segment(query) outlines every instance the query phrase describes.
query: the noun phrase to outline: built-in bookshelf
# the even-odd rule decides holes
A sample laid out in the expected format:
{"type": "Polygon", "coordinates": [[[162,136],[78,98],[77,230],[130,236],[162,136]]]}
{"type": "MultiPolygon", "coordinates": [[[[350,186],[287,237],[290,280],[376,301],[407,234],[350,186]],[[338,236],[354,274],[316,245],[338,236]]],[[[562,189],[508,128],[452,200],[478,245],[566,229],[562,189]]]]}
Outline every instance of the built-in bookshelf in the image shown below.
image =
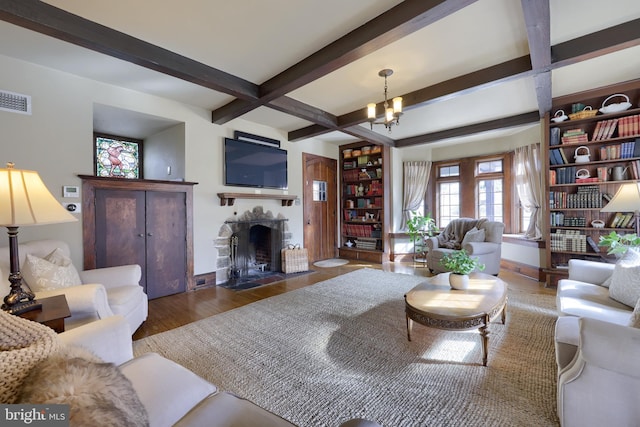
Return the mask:
{"type": "Polygon", "coordinates": [[[558,279],[567,275],[568,259],[576,258],[607,262],[614,262],[612,258],[606,255],[606,248],[597,246],[601,236],[614,230],[620,232],[633,232],[632,212],[600,212],[623,183],[640,180],[640,81],[636,80],[561,97],[554,99],[552,113],[546,116],[545,132],[548,137],[546,143],[546,193],[548,198],[545,213],[548,219],[546,229],[547,257],[546,261],[547,283],[554,286],[558,279]],[[563,121],[552,119],[563,116],[568,118],[563,121]]]}
{"type": "Polygon", "coordinates": [[[385,205],[385,186],[386,178],[384,161],[389,148],[367,143],[356,143],[340,147],[341,176],[341,217],[340,256],[345,258],[358,259],[376,262],[381,262],[386,259],[385,254],[388,254],[388,230],[385,205]]]}

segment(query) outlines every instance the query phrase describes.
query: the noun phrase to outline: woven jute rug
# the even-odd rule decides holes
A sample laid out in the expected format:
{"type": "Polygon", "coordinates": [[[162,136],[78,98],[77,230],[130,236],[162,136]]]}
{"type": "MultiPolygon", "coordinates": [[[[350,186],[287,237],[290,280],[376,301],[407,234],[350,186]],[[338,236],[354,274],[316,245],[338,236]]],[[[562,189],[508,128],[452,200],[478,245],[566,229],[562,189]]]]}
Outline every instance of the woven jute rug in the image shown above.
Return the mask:
{"type": "Polygon", "coordinates": [[[403,295],[426,278],[368,269],[362,269],[310,286],[264,300],[134,342],[135,355],[153,350],[183,365],[225,390],[233,392],[301,426],[336,426],[348,419],[360,417],[376,421],[385,426],[557,426],[553,332],[556,315],[554,298],[548,295],[522,293],[510,290],[506,326],[498,322],[490,324],[488,367],[482,367],[480,338],[477,332],[448,332],[415,324],[411,342],[407,341],[403,295]]]}

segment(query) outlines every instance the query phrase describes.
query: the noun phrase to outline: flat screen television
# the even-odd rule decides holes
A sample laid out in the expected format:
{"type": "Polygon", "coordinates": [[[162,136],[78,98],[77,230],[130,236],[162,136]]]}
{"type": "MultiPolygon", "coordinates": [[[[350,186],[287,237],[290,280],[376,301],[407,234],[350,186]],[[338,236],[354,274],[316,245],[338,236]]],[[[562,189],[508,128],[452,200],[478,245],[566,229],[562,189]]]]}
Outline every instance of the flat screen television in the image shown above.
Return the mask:
{"type": "Polygon", "coordinates": [[[225,168],[224,173],[226,186],[240,186],[261,188],[288,189],[287,172],[287,151],[276,147],[247,141],[225,138],[225,168]]]}

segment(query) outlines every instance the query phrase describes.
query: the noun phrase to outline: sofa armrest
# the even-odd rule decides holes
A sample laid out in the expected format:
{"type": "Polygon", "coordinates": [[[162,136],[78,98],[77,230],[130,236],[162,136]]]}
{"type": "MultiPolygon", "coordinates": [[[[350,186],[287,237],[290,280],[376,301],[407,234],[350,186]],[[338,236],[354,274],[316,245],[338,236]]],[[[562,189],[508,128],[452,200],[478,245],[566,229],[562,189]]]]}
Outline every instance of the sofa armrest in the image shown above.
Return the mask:
{"type": "Polygon", "coordinates": [[[128,285],[139,285],[141,278],[141,267],[136,264],[128,265],[87,270],[79,272],[80,277],[83,283],[100,283],[106,288],[110,288],[128,285]]]}
{"type": "Polygon", "coordinates": [[[58,335],[63,344],[82,347],[88,350],[106,362],[119,365],[133,358],[131,332],[128,323],[124,317],[120,316],[112,316],[107,318],[92,322],[64,332],[58,335]]]}
{"type": "Polygon", "coordinates": [[[462,248],[470,255],[475,255],[490,254],[496,252],[500,249],[500,244],[491,242],[470,242],[464,244],[462,248]]]}
{"type": "Polygon", "coordinates": [[[51,290],[35,292],[36,298],[45,298],[60,295],[64,295],[67,301],[72,317],[75,315],[90,315],[95,316],[101,319],[113,316],[113,312],[108,304],[108,299],[105,288],[100,284],[87,284],[51,290]]]}
{"type": "Polygon", "coordinates": [[[425,237],[424,241],[426,246],[428,250],[432,250],[438,248],[439,246],[439,242],[437,238],[438,237],[425,237]]]}
{"type": "Polygon", "coordinates": [[[578,259],[570,259],[568,264],[569,268],[568,273],[569,274],[568,278],[572,280],[580,281],[599,285],[611,276],[615,267],[615,264],[604,263],[578,259]]]}

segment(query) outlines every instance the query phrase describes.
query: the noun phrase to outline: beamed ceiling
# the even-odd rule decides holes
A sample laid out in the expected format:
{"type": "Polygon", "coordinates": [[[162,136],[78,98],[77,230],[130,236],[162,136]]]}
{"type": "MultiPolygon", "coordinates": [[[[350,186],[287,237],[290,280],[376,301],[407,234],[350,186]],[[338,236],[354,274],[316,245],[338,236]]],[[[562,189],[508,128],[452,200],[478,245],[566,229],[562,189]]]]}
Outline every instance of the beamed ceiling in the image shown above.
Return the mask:
{"type": "Polygon", "coordinates": [[[279,129],[292,142],[310,138],[339,143],[361,140],[398,147],[459,140],[474,135],[503,135],[536,125],[557,96],[640,77],[640,3],[636,0],[445,0],[325,0],[143,1],[82,2],[70,0],[0,0],[0,54],[100,81],[172,99],[211,111],[211,123],[234,125],[234,119],[247,120],[279,129]],[[383,67],[395,70],[388,81],[390,97],[403,96],[404,114],[390,133],[382,126],[369,127],[364,106],[375,101],[381,113],[384,81],[377,74],[383,67]]]}

